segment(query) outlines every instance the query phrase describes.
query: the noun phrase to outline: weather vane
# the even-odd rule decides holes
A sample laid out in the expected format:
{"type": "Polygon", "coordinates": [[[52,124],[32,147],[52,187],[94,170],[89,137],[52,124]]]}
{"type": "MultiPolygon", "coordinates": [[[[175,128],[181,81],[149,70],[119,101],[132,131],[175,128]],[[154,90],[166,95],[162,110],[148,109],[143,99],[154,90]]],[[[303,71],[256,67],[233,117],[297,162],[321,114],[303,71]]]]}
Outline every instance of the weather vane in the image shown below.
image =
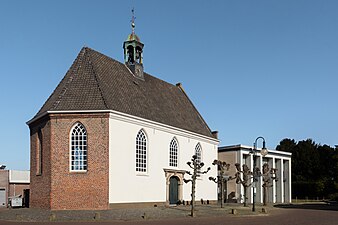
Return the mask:
{"type": "Polygon", "coordinates": [[[133,6],[132,11],[132,17],[131,22],[132,30],[132,34],[136,33],[135,32],[135,20],[136,18],[134,12],[135,11],[133,6]]]}

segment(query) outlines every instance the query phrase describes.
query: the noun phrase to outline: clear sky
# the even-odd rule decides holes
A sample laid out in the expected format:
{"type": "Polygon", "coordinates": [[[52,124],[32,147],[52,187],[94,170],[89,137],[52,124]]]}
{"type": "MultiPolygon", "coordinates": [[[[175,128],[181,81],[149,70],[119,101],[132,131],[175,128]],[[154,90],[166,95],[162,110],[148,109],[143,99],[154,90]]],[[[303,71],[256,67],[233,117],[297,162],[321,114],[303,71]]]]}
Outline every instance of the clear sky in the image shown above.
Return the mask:
{"type": "Polygon", "coordinates": [[[263,136],[266,140],[268,148],[273,149],[283,138],[291,138],[297,140],[312,138],[316,143],[332,145],[338,144],[338,112],[337,95],[338,73],[338,1],[334,0],[169,0],[165,1],[157,0],[64,0],[50,1],[0,0],[0,7],[0,151],[0,164],[5,164],[10,169],[29,169],[29,128],[25,123],[34,116],[61,80],[83,46],[87,46],[122,62],[123,58],[122,44],[130,32],[131,8],[135,5],[136,23],[136,32],[144,44],[144,67],[146,72],[173,84],[180,82],[197,108],[212,130],[219,130],[220,146],[236,144],[252,145],[257,136],[263,136]]]}

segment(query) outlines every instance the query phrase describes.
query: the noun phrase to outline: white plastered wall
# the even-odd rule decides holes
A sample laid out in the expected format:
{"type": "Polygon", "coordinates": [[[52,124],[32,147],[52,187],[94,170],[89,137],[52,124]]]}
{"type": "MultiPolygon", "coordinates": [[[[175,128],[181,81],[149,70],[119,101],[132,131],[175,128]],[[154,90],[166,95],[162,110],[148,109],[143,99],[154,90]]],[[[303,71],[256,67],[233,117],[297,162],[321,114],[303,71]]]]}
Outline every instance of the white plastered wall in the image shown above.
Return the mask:
{"type": "MultiPolygon", "coordinates": [[[[196,200],[204,199],[205,200],[217,200],[217,185],[208,179],[209,176],[217,177],[217,168],[211,165],[214,159],[217,159],[217,150],[218,140],[206,137],[189,132],[142,119],[118,113],[111,113],[109,125],[109,203],[128,203],[151,202],[166,202],[166,179],[164,169],[190,170],[186,163],[190,160],[195,150],[195,146],[200,142],[202,149],[202,160],[205,164],[205,169],[210,166],[212,170],[207,174],[202,176],[197,180],[196,200]],[[136,156],[135,149],[135,145],[136,135],[142,128],[147,136],[147,148],[148,152],[147,173],[143,174],[137,173],[135,167],[136,156]],[[177,139],[179,147],[178,158],[178,167],[169,167],[169,145],[173,137],[177,139]]],[[[190,183],[183,185],[183,200],[190,200],[191,187],[190,183]]],[[[185,178],[190,178],[186,173],[185,178]]]]}

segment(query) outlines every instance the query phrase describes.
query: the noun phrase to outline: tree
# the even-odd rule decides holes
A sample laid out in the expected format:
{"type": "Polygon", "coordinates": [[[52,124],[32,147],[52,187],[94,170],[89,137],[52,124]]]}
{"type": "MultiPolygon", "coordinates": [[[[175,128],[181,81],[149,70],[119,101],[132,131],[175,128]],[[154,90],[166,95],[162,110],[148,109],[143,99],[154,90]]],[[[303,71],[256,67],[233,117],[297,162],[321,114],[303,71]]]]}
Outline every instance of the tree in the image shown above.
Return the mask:
{"type": "Polygon", "coordinates": [[[197,176],[201,175],[199,174],[204,174],[210,171],[211,168],[209,166],[206,171],[202,172],[201,173],[201,169],[204,165],[204,163],[199,161],[197,158],[197,155],[193,155],[191,161],[187,162],[187,165],[193,170],[192,174],[190,171],[186,171],[187,174],[191,176],[191,179],[184,179],[185,184],[186,183],[190,182],[192,183],[192,187],[191,198],[192,196],[191,205],[191,216],[194,217],[195,215],[195,194],[196,182],[197,176]]]}
{"type": "MultiPolygon", "coordinates": [[[[245,164],[242,165],[242,171],[239,163],[236,163],[235,166],[237,170],[236,174],[235,174],[234,178],[230,178],[232,179],[236,179],[236,183],[242,185],[244,190],[244,207],[248,206],[247,205],[247,201],[248,197],[247,198],[248,189],[251,185],[252,184],[251,180],[253,177],[253,172],[250,171],[248,166],[245,164]],[[242,177],[241,175],[242,173],[242,177]]],[[[259,170],[259,168],[255,168],[257,169],[259,170]]],[[[255,171],[258,172],[260,172],[259,171],[255,171]]]]}
{"type": "Polygon", "coordinates": [[[327,145],[322,145],[316,144],[313,140],[309,139],[300,141],[298,143],[292,139],[283,139],[276,148],[276,150],[286,151],[292,153],[292,183],[293,197],[298,197],[302,198],[309,197],[327,197],[331,194],[338,193],[338,150],[327,145]]]}
{"type": "Polygon", "coordinates": [[[216,177],[218,178],[213,177],[209,177],[209,181],[210,180],[216,183],[217,183],[220,188],[221,196],[221,208],[223,208],[224,200],[224,183],[230,178],[225,178],[224,175],[225,175],[225,171],[228,171],[230,166],[231,165],[226,163],[226,162],[219,160],[217,160],[215,159],[212,164],[217,166],[219,173],[220,174],[216,177]]]}
{"type": "Polygon", "coordinates": [[[263,186],[262,184],[263,190],[263,205],[265,206],[267,205],[268,197],[268,189],[273,186],[273,180],[279,181],[278,180],[277,176],[276,178],[277,169],[273,168],[271,168],[270,170],[268,162],[263,165],[263,170],[261,175],[263,179],[263,186]]]}

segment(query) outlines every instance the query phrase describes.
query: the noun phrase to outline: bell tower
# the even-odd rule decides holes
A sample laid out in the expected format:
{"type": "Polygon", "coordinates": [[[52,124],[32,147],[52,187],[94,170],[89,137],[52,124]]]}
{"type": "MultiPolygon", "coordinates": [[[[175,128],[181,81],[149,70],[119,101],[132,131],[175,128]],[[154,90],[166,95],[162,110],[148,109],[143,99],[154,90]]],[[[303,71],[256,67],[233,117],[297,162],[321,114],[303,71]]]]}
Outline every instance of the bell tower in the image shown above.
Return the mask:
{"type": "Polygon", "coordinates": [[[131,21],[132,33],[128,35],[127,40],[123,42],[124,55],[124,59],[125,63],[134,75],[136,77],[140,79],[144,80],[143,69],[143,49],[144,45],[145,44],[141,43],[140,39],[135,33],[135,22],[134,9],[132,9],[132,17],[131,21]]]}

